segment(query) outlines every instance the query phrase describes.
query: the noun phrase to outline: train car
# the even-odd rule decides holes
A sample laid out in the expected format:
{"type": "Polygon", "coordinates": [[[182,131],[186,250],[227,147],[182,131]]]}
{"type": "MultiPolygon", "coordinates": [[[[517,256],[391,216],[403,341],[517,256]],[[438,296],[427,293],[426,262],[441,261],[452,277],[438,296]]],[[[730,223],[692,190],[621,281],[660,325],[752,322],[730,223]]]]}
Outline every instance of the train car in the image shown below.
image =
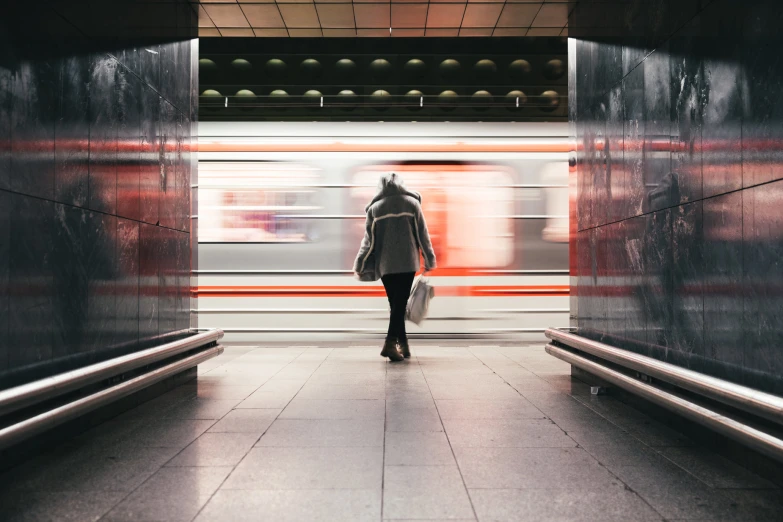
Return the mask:
{"type": "Polygon", "coordinates": [[[363,123],[351,122],[277,123],[261,122],[231,123],[209,122],[199,124],[199,167],[197,191],[198,262],[196,284],[198,327],[222,327],[231,341],[247,341],[365,337],[385,334],[389,309],[381,283],[359,283],[350,271],[364,232],[365,206],[376,192],[379,175],[391,171],[401,174],[408,187],[422,194],[422,204],[439,264],[430,278],[437,291],[427,320],[419,326],[409,324],[411,337],[540,336],[546,326],[568,326],[568,148],[566,123],[363,123]]]}

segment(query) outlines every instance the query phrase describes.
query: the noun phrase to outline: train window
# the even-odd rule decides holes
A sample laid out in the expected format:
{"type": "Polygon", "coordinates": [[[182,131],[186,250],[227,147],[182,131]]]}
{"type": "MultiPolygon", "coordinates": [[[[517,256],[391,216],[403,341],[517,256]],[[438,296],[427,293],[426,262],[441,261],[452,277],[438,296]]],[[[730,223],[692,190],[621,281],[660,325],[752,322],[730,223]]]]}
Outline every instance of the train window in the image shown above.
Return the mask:
{"type": "Polygon", "coordinates": [[[357,203],[366,202],[374,195],[379,175],[384,172],[394,171],[400,173],[409,188],[422,194],[422,206],[440,268],[494,268],[507,266],[513,262],[514,252],[514,194],[512,173],[501,166],[484,164],[434,163],[369,165],[356,173],[353,195],[357,203]]]}
{"type": "Polygon", "coordinates": [[[318,210],[318,183],[320,176],[319,170],[306,165],[284,162],[200,162],[199,167],[199,184],[198,188],[199,208],[199,242],[293,243],[310,241],[315,234],[315,221],[301,218],[318,210]]]}

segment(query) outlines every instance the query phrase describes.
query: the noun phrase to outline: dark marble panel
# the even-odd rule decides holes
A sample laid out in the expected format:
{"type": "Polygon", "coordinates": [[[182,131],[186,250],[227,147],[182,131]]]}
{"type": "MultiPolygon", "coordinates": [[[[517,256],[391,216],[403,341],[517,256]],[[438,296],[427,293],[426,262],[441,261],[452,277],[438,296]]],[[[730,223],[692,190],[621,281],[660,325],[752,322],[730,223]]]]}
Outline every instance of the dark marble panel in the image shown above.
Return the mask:
{"type": "Polygon", "coordinates": [[[10,306],[9,287],[10,256],[11,250],[10,242],[11,236],[11,199],[13,195],[0,189],[0,375],[8,368],[9,352],[10,348],[8,331],[10,306]]]}
{"type": "Polygon", "coordinates": [[[703,142],[703,195],[707,197],[742,188],[742,119],[745,108],[747,93],[741,60],[742,54],[738,39],[724,37],[728,34],[741,35],[743,5],[735,2],[719,2],[699,16],[700,30],[699,43],[704,60],[704,107],[702,136],[703,142]]]}
{"type": "Polygon", "coordinates": [[[673,312],[672,349],[683,354],[705,356],[703,340],[704,336],[704,297],[703,280],[705,271],[702,209],[702,201],[678,206],[672,209],[672,240],[673,262],[672,268],[673,300],[672,304],[673,312]]]}
{"type": "MultiPolygon", "coordinates": [[[[174,228],[178,230],[185,230],[184,213],[186,195],[184,191],[185,178],[188,174],[189,164],[186,164],[187,154],[185,148],[185,136],[186,132],[185,117],[182,113],[178,112],[176,116],[176,125],[175,142],[173,164],[175,189],[174,208],[174,228]]],[[[189,139],[189,128],[187,132],[189,139]]]]}
{"type": "Polygon", "coordinates": [[[178,125],[178,134],[177,139],[179,156],[177,160],[177,224],[176,228],[183,231],[190,231],[190,208],[191,178],[193,167],[193,156],[197,156],[191,150],[191,121],[185,116],[180,114],[178,125]]]}
{"type": "Polygon", "coordinates": [[[11,178],[11,126],[12,88],[12,79],[13,77],[11,69],[0,64],[0,190],[10,188],[11,178]]]}
{"type": "Polygon", "coordinates": [[[177,93],[177,79],[176,75],[180,56],[179,53],[179,42],[173,43],[164,43],[159,45],[160,77],[160,82],[159,91],[162,97],[172,105],[179,109],[179,97],[177,93]]]}
{"type": "Polygon", "coordinates": [[[578,282],[577,287],[577,295],[579,314],[577,324],[580,334],[586,335],[592,327],[591,313],[593,312],[592,305],[593,280],[591,271],[592,261],[590,255],[590,236],[592,229],[578,231],[577,236],[577,252],[578,256],[577,265],[578,282]]]}
{"type": "Polygon", "coordinates": [[[117,206],[117,143],[118,131],[117,104],[117,69],[119,65],[113,57],[105,54],[93,56],[91,73],[90,100],[90,108],[89,207],[94,210],[115,214],[117,206]]]}
{"type": "Polygon", "coordinates": [[[595,67],[595,50],[598,45],[596,42],[588,40],[577,40],[576,49],[576,87],[579,94],[577,101],[577,117],[582,117],[588,113],[593,111],[595,100],[600,96],[597,91],[597,79],[594,73],[595,67]]]}
{"type": "Polygon", "coordinates": [[[633,42],[627,43],[622,47],[622,59],[623,77],[629,75],[632,71],[640,66],[645,58],[653,49],[650,48],[641,41],[637,41],[633,42]]]}
{"type": "Polygon", "coordinates": [[[55,199],[60,202],[82,207],[87,205],[89,194],[89,167],[90,149],[89,145],[90,127],[90,100],[91,60],[89,56],[79,55],[59,60],[59,95],[57,99],[57,116],[55,130],[55,199]]]}
{"type": "Polygon", "coordinates": [[[625,248],[624,222],[615,222],[602,227],[604,231],[606,266],[604,278],[604,291],[606,306],[606,324],[604,330],[605,341],[614,344],[625,336],[626,308],[627,295],[623,288],[624,275],[628,265],[625,248]]]}
{"type": "MultiPolygon", "coordinates": [[[[198,120],[198,107],[199,85],[198,63],[199,51],[199,40],[196,39],[191,40],[189,78],[190,76],[190,111],[188,114],[190,121],[195,122],[198,120]]],[[[195,132],[192,136],[198,136],[195,132]]]]}
{"type": "Polygon", "coordinates": [[[608,282],[607,277],[607,243],[608,227],[598,227],[591,230],[590,240],[591,270],[593,289],[591,297],[592,318],[591,331],[591,336],[599,341],[603,340],[607,331],[608,282]]]}
{"type": "Polygon", "coordinates": [[[115,345],[117,314],[116,280],[117,276],[117,218],[114,216],[90,212],[86,212],[85,268],[88,279],[88,338],[87,349],[97,358],[100,352],[105,351],[115,345]]]}
{"type": "Polygon", "coordinates": [[[9,324],[9,367],[14,368],[26,367],[47,362],[52,358],[53,332],[54,264],[58,261],[53,258],[54,203],[13,193],[10,204],[11,211],[10,238],[11,249],[9,259],[10,301],[9,324]]]}
{"type": "Polygon", "coordinates": [[[160,331],[159,326],[159,277],[162,248],[160,233],[161,229],[153,225],[140,223],[139,246],[139,338],[141,342],[158,335],[160,331]]]}
{"type": "Polygon", "coordinates": [[[181,79],[189,77],[190,65],[190,41],[182,41],[180,42],[165,43],[160,45],[161,87],[160,91],[163,96],[182,113],[189,114],[190,108],[190,90],[182,88],[181,79]]]}
{"type": "Polygon", "coordinates": [[[161,228],[159,233],[161,245],[159,264],[159,328],[162,333],[176,330],[177,305],[178,303],[177,268],[178,232],[170,229],[161,228]]]}
{"type": "Polygon", "coordinates": [[[742,323],[743,305],[741,285],[743,268],[742,261],[742,237],[743,229],[742,192],[736,192],[704,200],[703,209],[704,258],[705,262],[704,281],[704,333],[705,353],[721,363],[743,366],[743,348],[742,323]]]}
{"type": "Polygon", "coordinates": [[[625,218],[624,192],[626,185],[624,166],[624,132],[623,93],[622,84],[617,84],[606,94],[606,130],[604,148],[604,153],[606,165],[606,180],[608,209],[607,210],[607,221],[615,222],[625,218]]]}
{"type": "Polygon", "coordinates": [[[116,84],[118,116],[118,150],[117,173],[117,215],[138,220],[141,218],[140,209],[141,105],[141,84],[137,77],[121,65],[117,70],[116,84]]]}
{"type": "Polygon", "coordinates": [[[670,209],[665,209],[644,215],[645,227],[642,245],[643,269],[642,294],[644,303],[643,307],[647,320],[647,344],[663,349],[670,348],[673,342],[672,336],[673,274],[672,243],[672,222],[670,209]]]}
{"type": "Polygon", "coordinates": [[[159,220],[159,206],[162,169],[161,161],[160,114],[161,101],[157,93],[147,86],[142,86],[141,120],[141,156],[140,189],[140,213],[142,221],[152,224],[157,224],[159,220]]]}
{"type": "Polygon", "coordinates": [[[138,72],[143,81],[157,91],[160,92],[161,65],[160,54],[160,44],[151,44],[149,45],[141,45],[136,52],[138,59],[138,72]]]}
{"type": "Polygon", "coordinates": [[[624,217],[641,215],[645,198],[644,173],[644,143],[646,123],[644,118],[645,110],[644,68],[640,67],[633,70],[623,81],[624,125],[624,153],[623,160],[624,168],[623,213],[624,217]]]}
{"type": "Polygon", "coordinates": [[[55,60],[41,60],[22,62],[14,73],[12,92],[11,121],[11,188],[18,192],[48,199],[52,199],[54,195],[55,116],[57,107],[57,91],[58,68],[55,60]]]}
{"type": "Polygon", "coordinates": [[[628,262],[623,273],[622,284],[627,294],[625,313],[625,341],[621,346],[647,355],[646,343],[647,339],[647,325],[645,281],[645,239],[647,216],[640,216],[622,221],[622,228],[624,259],[628,262]]]}
{"type": "Polygon", "coordinates": [[[71,354],[83,353],[89,351],[90,326],[88,320],[90,305],[89,300],[90,288],[89,252],[92,248],[95,213],[63,204],[55,204],[55,211],[53,251],[53,289],[54,359],[71,354]]]}
{"type": "Polygon", "coordinates": [[[670,180],[665,179],[671,174],[670,131],[671,124],[670,95],[670,73],[668,48],[664,46],[648,56],[643,65],[644,73],[644,119],[645,123],[644,146],[644,158],[645,212],[656,211],[680,202],[671,191],[676,190],[676,179],[670,180]]]}
{"type": "Polygon", "coordinates": [[[783,93],[783,30],[783,6],[778,2],[766,2],[749,6],[743,33],[742,58],[747,92],[742,127],[743,151],[743,182],[745,187],[783,178],[783,93]]]}
{"type": "Polygon", "coordinates": [[[177,185],[176,180],[177,174],[176,170],[178,114],[174,107],[165,99],[161,99],[160,122],[161,156],[159,214],[160,226],[174,229],[177,223],[176,214],[177,185]]]}
{"type": "Polygon", "coordinates": [[[117,226],[117,263],[116,300],[117,332],[116,343],[122,345],[138,342],[139,334],[139,319],[140,233],[140,226],[139,222],[123,219],[118,219],[117,226]]]}
{"type": "Polygon", "coordinates": [[[598,41],[594,53],[594,71],[593,73],[596,78],[596,83],[597,95],[602,97],[611,89],[621,82],[623,76],[623,65],[622,61],[623,53],[623,48],[620,40],[598,41]]]}
{"type": "MultiPolygon", "coordinates": [[[[783,180],[745,190],[742,193],[743,201],[743,232],[742,255],[743,321],[744,326],[742,337],[745,355],[744,362],[747,368],[777,376],[783,375],[783,328],[780,321],[783,316],[783,270],[781,266],[783,259],[783,214],[780,208],[783,198],[783,180]]],[[[783,392],[783,388],[778,388],[777,393],[783,392]]],[[[748,382],[752,386],[758,383],[748,382]]]]}
{"type": "Polygon", "coordinates": [[[703,60],[698,51],[698,25],[694,22],[675,35],[669,44],[671,75],[670,85],[671,103],[671,120],[672,172],[677,173],[679,197],[676,203],[685,203],[702,199],[702,129],[704,121],[703,117],[707,96],[704,74],[703,60]]]}
{"type": "Polygon", "coordinates": [[[176,330],[189,329],[190,317],[190,247],[189,243],[190,239],[189,234],[178,231],[176,243],[177,251],[176,255],[177,265],[176,279],[177,295],[177,301],[176,330]]]}
{"type": "Polygon", "coordinates": [[[607,146],[607,138],[606,134],[608,113],[607,99],[605,95],[598,103],[593,115],[590,148],[586,151],[588,155],[587,161],[590,171],[589,175],[592,188],[592,201],[591,226],[602,226],[610,220],[611,196],[611,188],[609,174],[609,167],[606,154],[607,146]]]}
{"type": "Polygon", "coordinates": [[[592,159],[594,155],[594,151],[591,146],[592,140],[592,132],[590,131],[592,123],[588,115],[584,115],[578,119],[576,123],[578,139],[576,155],[577,177],[577,224],[579,230],[584,230],[592,225],[592,197],[593,187],[591,183],[591,179],[592,159]]]}

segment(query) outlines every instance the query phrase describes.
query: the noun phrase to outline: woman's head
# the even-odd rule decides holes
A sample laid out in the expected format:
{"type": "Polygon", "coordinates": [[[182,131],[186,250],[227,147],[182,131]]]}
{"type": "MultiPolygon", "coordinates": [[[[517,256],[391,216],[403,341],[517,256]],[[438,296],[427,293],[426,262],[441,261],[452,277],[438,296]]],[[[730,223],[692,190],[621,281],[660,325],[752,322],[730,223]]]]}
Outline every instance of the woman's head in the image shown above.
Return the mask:
{"type": "Polygon", "coordinates": [[[404,180],[397,174],[392,172],[382,174],[379,180],[379,189],[384,192],[386,189],[391,187],[402,188],[404,185],[404,180]]]}

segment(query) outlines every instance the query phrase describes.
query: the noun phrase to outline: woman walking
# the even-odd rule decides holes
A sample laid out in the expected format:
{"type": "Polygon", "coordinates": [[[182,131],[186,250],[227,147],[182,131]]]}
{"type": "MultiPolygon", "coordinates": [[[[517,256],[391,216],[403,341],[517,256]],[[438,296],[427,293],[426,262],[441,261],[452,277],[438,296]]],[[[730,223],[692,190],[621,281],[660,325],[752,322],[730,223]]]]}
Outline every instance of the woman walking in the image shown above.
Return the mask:
{"type": "Polygon", "coordinates": [[[388,332],[380,355],[396,362],[411,357],[405,327],[405,316],[407,304],[415,274],[420,269],[420,253],[424,256],[425,273],[436,267],[436,261],[425,220],[421,208],[421,195],[405,189],[403,180],[395,173],[381,175],[378,193],[366,207],[366,228],[364,237],[354,265],[354,272],[361,281],[382,280],[391,308],[388,332]]]}

